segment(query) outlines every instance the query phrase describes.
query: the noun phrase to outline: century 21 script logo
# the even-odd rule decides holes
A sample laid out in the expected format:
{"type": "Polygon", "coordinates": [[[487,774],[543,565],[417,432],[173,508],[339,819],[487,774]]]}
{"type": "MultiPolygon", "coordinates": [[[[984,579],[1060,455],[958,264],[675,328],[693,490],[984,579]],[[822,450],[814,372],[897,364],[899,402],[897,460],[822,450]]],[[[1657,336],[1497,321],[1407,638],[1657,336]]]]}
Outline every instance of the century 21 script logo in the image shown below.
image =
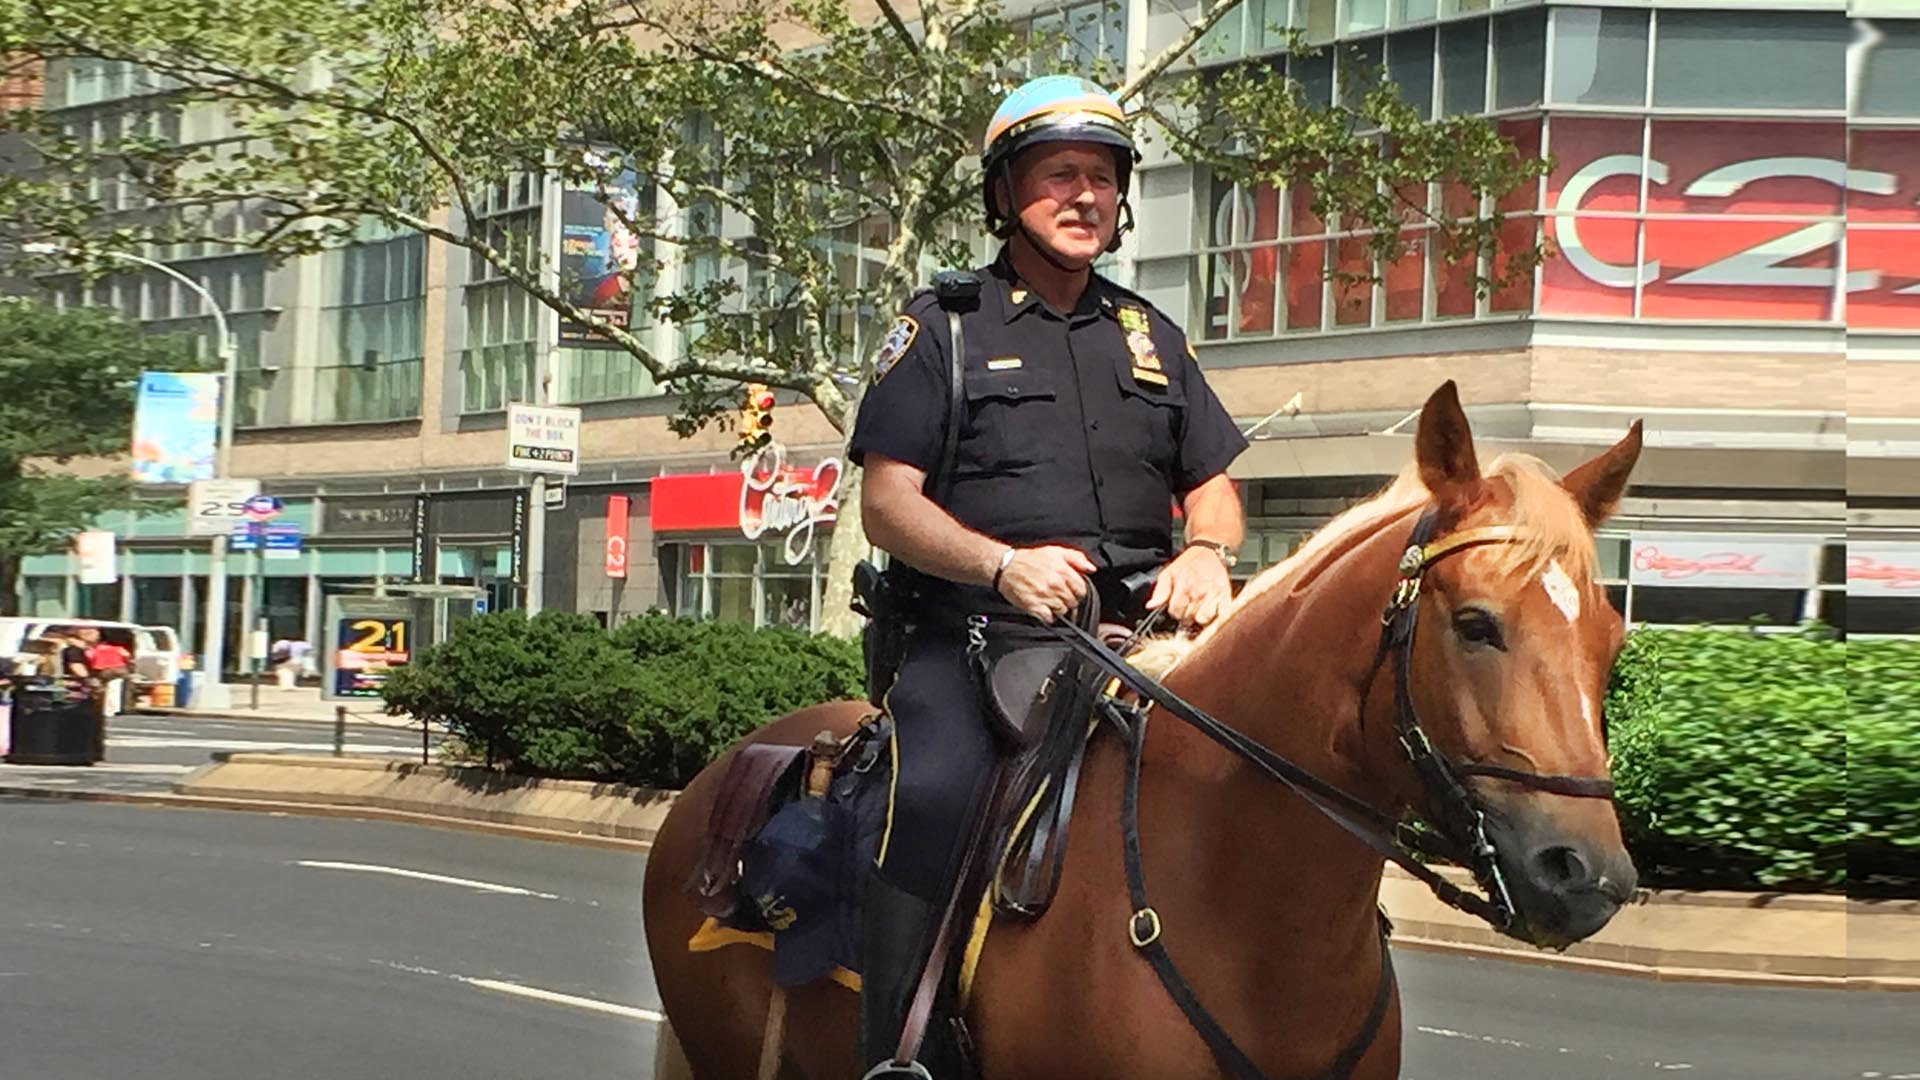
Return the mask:
{"type": "MultiPolygon", "coordinates": [[[[1830,267],[1785,265],[1840,242],[1845,236],[1845,222],[1837,220],[1808,224],[1670,279],[1672,284],[1689,285],[1795,287],[1832,287],[1835,272],[1830,267]]],[[[1898,177],[1888,172],[1848,167],[1845,161],[1813,156],[1783,156],[1746,160],[1710,170],[1692,181],[1682,192],[1687,197],[1731,198],[1756,181],[1775,179],[1807,179],[1831,184],[1850,193],[1890,196],[1898,191],[1898,177]]],[[[1574,216],[1594,187],[1608,179],[1641,175],[1641,154],[1610,154],[1592,161],[1569,177],[1556,202],[1558,244],[1567,261],[1585,277],[1609,287],[1633,288],[1635,266],[1605,262],[1583,244],[1574,216]]],[[[1871,291],[1879,287],[1883,275],[1877,269],[1856,269],[1846,273],[1847,292],[1871,291]]],[[[1645,163],[1649,183],[1665,185],[1671,173],[1666,163],[1650,159],[1645,163]]],[[[1640,284],[1650,284],[1661,279],[1661,263],[1651,258],[1640,267],[1640,284]]],[[[1898,290],[1899,294],[1920,295],[1920,283],[1898,290]]]]}

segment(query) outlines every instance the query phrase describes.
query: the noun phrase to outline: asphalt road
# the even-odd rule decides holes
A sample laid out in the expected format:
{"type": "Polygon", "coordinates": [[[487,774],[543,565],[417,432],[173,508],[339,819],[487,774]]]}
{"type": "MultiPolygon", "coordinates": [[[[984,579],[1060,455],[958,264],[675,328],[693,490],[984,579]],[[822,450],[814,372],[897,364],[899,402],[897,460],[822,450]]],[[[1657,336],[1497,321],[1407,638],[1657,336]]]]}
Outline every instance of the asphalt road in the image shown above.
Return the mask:
{"type": "MultiPolygon", "coordinates": [[[[469,1080],[476,1077],[649,1077],[657,1005],[635,908],[643,860],[618,852],[386,823],[0,798],[0,1074],[44,1080],[254,1080],[270,1078],[469,1080]]],[[[1736,988],[1650,982],[1401,950],[1408,1080],[1599,1080],[1676,1074],[1718,1080],[1882,1080],[1920,1076],[1920,1056],[1909,1033],[1913,999],[1902,995],[1736,988]]]]}

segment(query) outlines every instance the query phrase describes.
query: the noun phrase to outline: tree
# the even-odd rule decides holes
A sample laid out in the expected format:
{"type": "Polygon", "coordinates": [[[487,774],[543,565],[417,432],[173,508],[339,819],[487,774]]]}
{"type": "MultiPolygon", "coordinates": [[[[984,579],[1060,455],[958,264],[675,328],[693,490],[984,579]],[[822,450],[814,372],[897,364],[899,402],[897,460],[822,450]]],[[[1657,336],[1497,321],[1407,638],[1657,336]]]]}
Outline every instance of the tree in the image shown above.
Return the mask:
{"type": "MultiPolygon", "coordinates": [[[[182,0],[159,7],[134,0],[0,0],[0,56],[121,61],[157,75],[155,110],[219,106],[243,141],[183,148],[140,133],[90,144],[33,116],[15,116],[13,128],[32,134],[49,172],[38,184],[0,186],[0,215],[25,237],[94,247],[212,231],[218,208],[244,205],[245,245],[292,254],[343,242],[367,216],[464,248],[574,323],[591,327],[680,397],[676,425],[686,433],[729,411],[744,381],[797,391],[843,431],[851,424],[878,333],[934,266],[970,264],[979,226],[977,140],[999,98],[1029,75],[1075,65],[1112,86],[1110,62],[1070,52],[1076,27],[1040,33],[1008,19],[992,0],[928,0],[913,14],[877,0],[878,18],[857,20],[848,0],[626,0],[609,4],[542,5],[476,0],[182,0]],[[631,327],[584,309],[540,266],[529,229],[488,209],[487,191],[543,170],[594,192],[643,243],[623,275],[636,303],[631,327]],[[142,193],[150,206],[129,212],[74,198],[86,178],[105,175],[142,193]],[[849,281],[828,240],[851,230],[871,271],[849,281]],[[636,327],[657,319],[681,326],[680,347],[660,354],[636,327]]],[[[1537,247],[1499,253],[1497,199],[1540,174],[1481,119],[1424,124],[1386,88],[1357,82],[1331,107],[1307,105],[1301,91],[1265,63],[1201,71],[1195,46],[1241,0],[1207,0],[1190,27],[1120,90],[1149,133],[1234,180],[1313,183],[1317,209],[1366,226],[1377,255],[1392,257],[1404,223],[1427,219],[1484,288],[1531,268],[1537,247]],[[1407,192],[1445,182],[1458,190],[1441,213],[1407,192]]],[[[863,550],[855,475],[844,489],[825,605],[830,619],[845,612],[851,564],[863,550]]]]}
{"type": "Polygon", "coordinates": [[[14,614],[21,557],[55,549],[101,514],[133,505],[133,484],[123,475],[92,476],[52,468],[86,456],[124,453],[130,441],[137,382],[143,370],[191,370],[196,366],[179,342],[145,335],[135,326],[100,309],[60,311],[18,298],[0,298],[0,613],[14,614]]]}

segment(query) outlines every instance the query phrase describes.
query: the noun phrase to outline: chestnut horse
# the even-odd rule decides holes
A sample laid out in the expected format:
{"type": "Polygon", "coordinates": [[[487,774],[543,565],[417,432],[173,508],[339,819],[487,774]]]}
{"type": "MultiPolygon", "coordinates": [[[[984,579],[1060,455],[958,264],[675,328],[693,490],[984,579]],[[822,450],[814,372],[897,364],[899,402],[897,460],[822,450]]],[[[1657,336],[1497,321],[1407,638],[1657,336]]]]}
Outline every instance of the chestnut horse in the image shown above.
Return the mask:
{"type": "MultiPolygon", "coordinates": [[[[1407,700],[1437,747],[1467,775],[1518,919],[1511,931],[1541,945],[1562,946],[1600,930],[1637,883],[1610,799],[1573,797],[1506,777],[1606,777],[1608,759],[1599,707],[1624,628],[1595,579],[1591,531],[1616,505],[1640,449],[1639,429],[1560,480],[1534,458],[1503,457],[1482,471],[1452,383],[1429,398],[1419,423],[1415,466],[1384,493],[1338,517],[1293,556],[1250,582],[1222,619],[1192,641],[1152,647],[1141,658],[1174,694],[1390,816],[1410,807],[1431,819],[1436,797],[1418,777],[1395,729],[1399,703],[1391,664],[1375,663],[1383,617],[1417,518],[1436,513],[1436,541],[1499,525],[1502,542],[1461,547],[1427,568],[1413,603],[1421,621],[1407,654],[1407,700]]],[[[1138,842],[1165,946],[1204,1005],[1260,1072],[1273,1079],[1320,1077],[1364,1029],[1386,975],[1375,913],[1384,860],[1307,803],[1161,709],[1143,741],[1138,842]]],[[[996,921],[980,953],[966,1014],[987,1080],[1094,1078],[1220,1078],[1223,1068],[1129,940],[1133,912],[1122,864],[1121,802],[1128,760],[1120,740],[1103,730],[1087,752],[1061,884],[1049,912],[1035,923],[996,921]]],[[[746,1080],[756,1076],[772,992],[768,956],[757,948],[687,949],[703,918],[682,891],[723,770],[718,761],[690,784],[659,832],[647,866],[642,905],[652,964],[670,1028],[662,1027],[657,1079],[746,1080]]],[[[829,981],[789,990],[776,1076],[798,1080],[856,1080],[856,995],[829,981]]],[[[839,702],[784,716],[749,738],[800,745],[824,728],[847,729],[870,710],[839,702]]],[[[1382,1026],[1348,1074],[1360,1080],[1391,1080],[1399,1074],[1398,994],[1389,993],[1382,1026]]]]}

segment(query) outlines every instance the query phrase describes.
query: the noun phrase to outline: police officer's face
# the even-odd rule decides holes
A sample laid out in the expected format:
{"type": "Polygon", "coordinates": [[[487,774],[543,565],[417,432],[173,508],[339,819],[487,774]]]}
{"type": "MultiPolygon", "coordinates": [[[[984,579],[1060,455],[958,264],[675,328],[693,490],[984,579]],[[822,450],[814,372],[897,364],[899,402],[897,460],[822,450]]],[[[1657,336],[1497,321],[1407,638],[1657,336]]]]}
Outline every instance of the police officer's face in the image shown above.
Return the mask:
{"type": "Polygon", "coordinates": [[[1117,209],[1120,196],[1113,152],[1103,145],[1091,143],[1062,143],[1037,146],[1016,159],[1012,173],[1014,204],[1028,234],[1060,257],[1091,262],[1108,246],[1117,225],[1117,209]]]}

